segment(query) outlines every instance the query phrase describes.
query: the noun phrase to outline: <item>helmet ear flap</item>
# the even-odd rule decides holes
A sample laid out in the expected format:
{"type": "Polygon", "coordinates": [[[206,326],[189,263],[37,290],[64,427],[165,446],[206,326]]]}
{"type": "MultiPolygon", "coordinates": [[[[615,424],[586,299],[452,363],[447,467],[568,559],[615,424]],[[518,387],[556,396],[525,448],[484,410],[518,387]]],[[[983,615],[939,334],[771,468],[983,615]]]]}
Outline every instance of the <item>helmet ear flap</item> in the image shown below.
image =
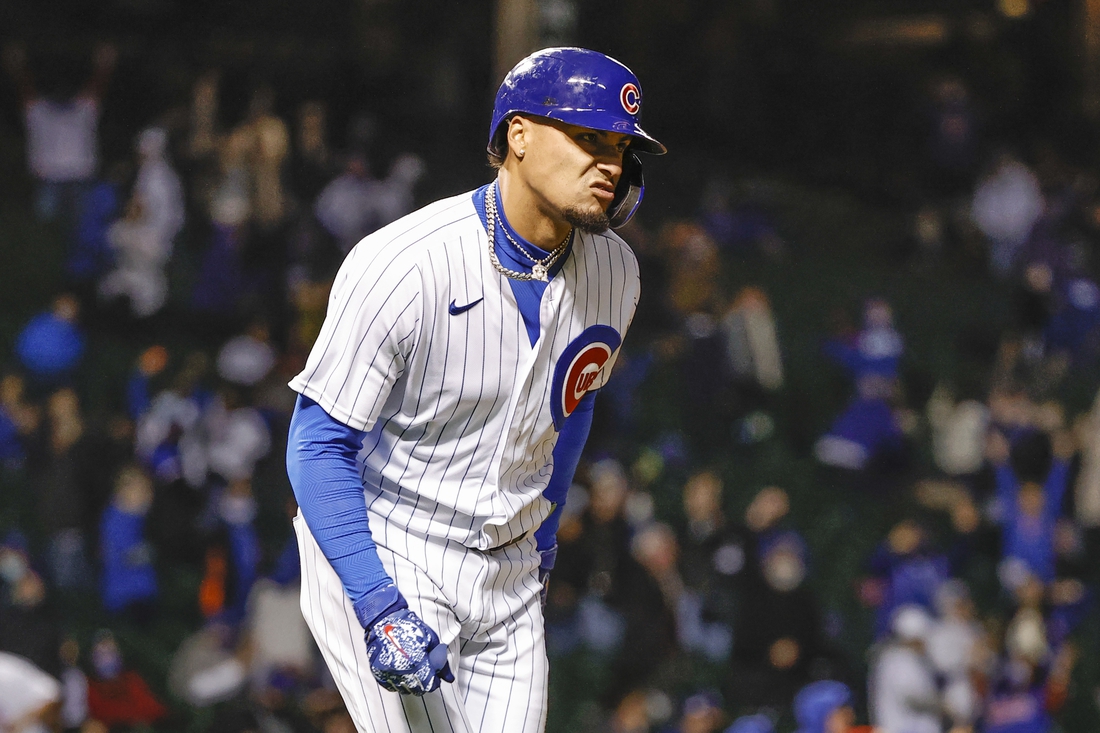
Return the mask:
{"type": "Polygon", "coordinates": [[[506,132],[511,115],[510,115],[499,124],[493,134],[487,147],[488,152],[493,155],[498,157],[502,160],[507,157],[508,148],[506,140],[506,132]]]}
{"type": "Polygon", "coordinates": [[[625,225],[632,217],[641,203],[644,193],[644,181],[641,161],[634,152],[628,149],[624,155],[622,165],[623,169],[615,192],[615,196],[607,211],[609,221],[611,229],[617,229],[625,225]]]}

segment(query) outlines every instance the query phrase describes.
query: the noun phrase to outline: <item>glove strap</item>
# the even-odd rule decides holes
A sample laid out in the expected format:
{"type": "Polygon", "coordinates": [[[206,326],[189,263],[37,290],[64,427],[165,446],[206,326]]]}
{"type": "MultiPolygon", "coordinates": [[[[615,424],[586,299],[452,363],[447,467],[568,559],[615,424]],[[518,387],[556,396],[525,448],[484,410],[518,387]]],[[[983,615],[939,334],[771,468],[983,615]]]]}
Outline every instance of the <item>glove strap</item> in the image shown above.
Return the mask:
{"type": "Polygon", "coordinates": [[[558,550],[558,546],[556,542],[549,548],[541,551],[541,561],[539,567],[540,571],[549,571],[554,567],[558,550]]]}
{"type": "Polygon", "coordinates": [[[371,592],[357,604],[353,607],[359,621],[363,628],[369,631],[378,620],[394,612],[409,606],[394,584],[390,583],[371,592]]]}

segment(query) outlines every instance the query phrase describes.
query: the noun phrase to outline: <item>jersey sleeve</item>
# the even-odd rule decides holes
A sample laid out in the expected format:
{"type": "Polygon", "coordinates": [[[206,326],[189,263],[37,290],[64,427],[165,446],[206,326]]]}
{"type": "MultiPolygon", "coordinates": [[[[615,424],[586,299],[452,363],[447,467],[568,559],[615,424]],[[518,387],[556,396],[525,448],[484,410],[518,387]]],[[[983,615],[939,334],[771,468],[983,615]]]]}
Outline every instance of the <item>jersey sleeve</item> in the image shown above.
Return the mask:
{"type": "Polygon", "coordinates": [[[360,246],[355,249],[344,262],[333,286],[324,323],[302,372],[290,382],[291,388],[314,401],[332,417],[354,429],[368,431],[372,428],[394,384],[402,375],[407,361],[415,348],[423,314],[421,273],[413,258],[366,251],[360,246]]]}

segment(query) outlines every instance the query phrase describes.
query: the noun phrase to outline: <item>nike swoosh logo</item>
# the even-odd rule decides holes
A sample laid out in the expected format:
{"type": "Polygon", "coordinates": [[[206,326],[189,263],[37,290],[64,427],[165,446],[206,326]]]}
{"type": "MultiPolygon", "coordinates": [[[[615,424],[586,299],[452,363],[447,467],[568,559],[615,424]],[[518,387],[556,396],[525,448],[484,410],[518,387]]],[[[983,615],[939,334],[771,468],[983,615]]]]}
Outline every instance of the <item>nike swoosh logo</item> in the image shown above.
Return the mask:
{"type": "Polygon", "coordinates": [[[402,648],[400,644],[393,636],[394,626],[386,624],[383,628],[383,634],[396,650],[403,655],[406,659],[411,661],[409,654],[402,648]]]}
{"type": "Polygon", "coordinates": [[[480,298],[465,305],[457,306],[455,300],[452,300],[448,309],[451,316],[458,315],[469,310],[482,301],[484,298],[480,298]]]}

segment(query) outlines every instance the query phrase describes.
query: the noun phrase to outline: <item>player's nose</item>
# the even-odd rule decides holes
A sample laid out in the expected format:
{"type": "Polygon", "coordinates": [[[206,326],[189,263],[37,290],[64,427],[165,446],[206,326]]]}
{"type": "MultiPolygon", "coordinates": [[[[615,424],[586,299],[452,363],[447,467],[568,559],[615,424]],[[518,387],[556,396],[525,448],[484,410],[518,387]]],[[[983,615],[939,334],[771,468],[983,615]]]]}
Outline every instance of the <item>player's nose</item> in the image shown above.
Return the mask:
{"type": "Polygon", "coordinates": [[[596,168],[602,174],[611,182],[613,186],[617,184],[623,170],[621,154],[616,154],[614,157],[600,158],[596,160],[596,168]]]}

